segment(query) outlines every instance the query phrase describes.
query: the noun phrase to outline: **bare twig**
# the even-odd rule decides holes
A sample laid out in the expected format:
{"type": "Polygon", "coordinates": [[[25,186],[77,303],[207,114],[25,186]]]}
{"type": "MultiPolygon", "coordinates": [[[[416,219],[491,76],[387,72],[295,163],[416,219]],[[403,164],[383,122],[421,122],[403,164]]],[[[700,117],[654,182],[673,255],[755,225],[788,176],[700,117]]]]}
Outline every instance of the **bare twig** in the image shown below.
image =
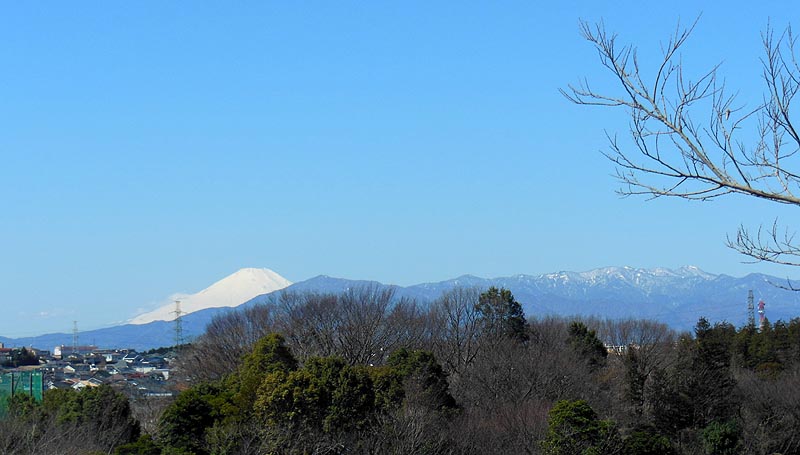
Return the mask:
{"type": "MultiPolygon", "coordinates": [[[[662,55],[651,80],[640,69],[636,48],[630,45],[619,46],[616,34],[609,34],[602,22],[597,24],[580,23],[581,35],[597,49],[601,65],[610,71],[622,91],[616,95],[594,91],[587,80],[560,90],[565,97],[576,104],[594,106],[625,107],[630,114],[630,144],[620,144],[615,136],[608,135],[610,147],[604,155],[616,165],[616,178],[622,183],[618,193],[624,196],[670,197],[706,201],[730,194],[740,194],[777,203],[800,206],[800,171],[794,170],[800,147],[800,135],[791,120],[791,102],[800,89],[800,66],[795,54],[796,38],[789,27],[778,36],[769,25],[761,38],[765,53],[762,61],[762,73],[766,90],[763,103],[751,108],[737,105],[736,94],[729,94],[719,75],[719,64],[693,78],[680,58],[680,52],[697,24],[697,20],[687,27],[680,26],[662,48],[662,55]],[[704,123],[698,116],[698,111],[710,114],[704,123]]],[[[755,234],[741,227],[734,238],[728,238],[728,245],[757,262],[764,261],[800,267],[800,249],[789,232],[779,235],[776,221],[770,230],[760,226],[755,234]]]]}

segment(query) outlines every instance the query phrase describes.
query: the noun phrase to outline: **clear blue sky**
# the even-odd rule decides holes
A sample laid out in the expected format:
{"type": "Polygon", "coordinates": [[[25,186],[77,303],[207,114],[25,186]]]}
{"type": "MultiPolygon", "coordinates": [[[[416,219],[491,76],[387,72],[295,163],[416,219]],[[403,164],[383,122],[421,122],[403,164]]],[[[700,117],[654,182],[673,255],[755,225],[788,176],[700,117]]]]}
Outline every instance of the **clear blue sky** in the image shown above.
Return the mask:
{"type": "Polygon", "coordinates": [[[471,274],[488,277],[625,265],[640,267],[696,265],[709,272],[736,275],[758,272],[797,277],[795,270],[747,264],[723,243],[739,224],[770,223],[777,214],[791,225],[798,225],[795,211],[737,197],[704,204],[667,200],[619,199],[612,165],[598,152],[606,147],[604,130],[626,132],[627,120],[623,112],[574,106],[561,97],[557,89],[586,76],[601,87],[608,82],[591,47],[578,36],[578,19],[602,20],[626,42],[637,41],[643,54],[655,55],[679,19],[687,22],[704,13],[685,52],[691,69],[699,71],[721,61],[729,83],[757,102],[762,94],[759,82],[760,32],[771,18],[777,28],[800,11],[792,2],[728,2],[721,9],[712,2],[528,2],[275,2],[163,2],[5,3],[0,9],[0,333],[12,337],[51,331],[71,331],[73,319],[85,330],[133,317],[140,308],[151,308],[175,291],[195,292],[242,267],[269,267],[295,282],[321,274],[405,285],[471,274]]]}

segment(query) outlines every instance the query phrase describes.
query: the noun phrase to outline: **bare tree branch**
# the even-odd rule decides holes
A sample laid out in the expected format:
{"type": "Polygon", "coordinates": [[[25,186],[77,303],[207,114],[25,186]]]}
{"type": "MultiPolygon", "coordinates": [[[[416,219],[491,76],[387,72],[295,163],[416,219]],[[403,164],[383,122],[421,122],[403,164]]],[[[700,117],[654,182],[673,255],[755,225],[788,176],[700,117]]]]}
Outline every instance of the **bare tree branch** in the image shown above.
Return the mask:
{"type": "MultiPolygon", "coordinates": [[[[720,64],[693,77],[684,65],[680,53],[697,24],[697,19],[689,27],[679,26],[662,48],[662,54],[651,79],[640,66],[636,46],[618,44],[617,35],[608,33],[604,24],[580,23],[580,32],[596,49],[601,65],[611,73],[621,90],[618,94],[601,93],[593,89],[587,79],[560,91],[570,101],[582,105],[626,108],[630,116],[630,143],[621,144],[615,135],[607,134],[610,149],[603,154],[616,165],[616,177],[622,185],[617,192],[623,196],[642,195],[650,198],[669,197],[706,201],[732,194],[739,194],[782,204],[800,206],[800,173],[797,160],[800,149],[800,135],[792,123],[791,104],[800,87],[800,67],[795,52],[796,39],[790,27],[777,36],[769,24],[763,34],[762,75],[766,88],[762,103],[750,108],[737,104],[737,96],[726,91],[725,82],[719,76],[720,64]],[[707,118],[697,114],[707,112],[707,118]]],[[[756,262],[763,261],[794,266],[800,266],[800,247],[794,243],[794,232],[780,232],[776,221],[770,230],[760,226],[755,234],[741,226],[734,238],[729,237],[727,244],[756,262]]]]}

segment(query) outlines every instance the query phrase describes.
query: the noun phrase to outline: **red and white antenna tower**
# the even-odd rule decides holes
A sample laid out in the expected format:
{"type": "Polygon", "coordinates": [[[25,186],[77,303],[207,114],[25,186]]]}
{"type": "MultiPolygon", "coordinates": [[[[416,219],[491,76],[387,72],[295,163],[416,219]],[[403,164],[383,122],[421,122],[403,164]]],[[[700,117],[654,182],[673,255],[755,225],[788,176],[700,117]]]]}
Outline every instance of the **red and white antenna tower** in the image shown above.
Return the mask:
{"type": "Polygon", "coordinates": [[[765,302],[761,299],[758,304],[759,324],[759,330],[762,330],[764,326],[765,320],[765,302]]]}

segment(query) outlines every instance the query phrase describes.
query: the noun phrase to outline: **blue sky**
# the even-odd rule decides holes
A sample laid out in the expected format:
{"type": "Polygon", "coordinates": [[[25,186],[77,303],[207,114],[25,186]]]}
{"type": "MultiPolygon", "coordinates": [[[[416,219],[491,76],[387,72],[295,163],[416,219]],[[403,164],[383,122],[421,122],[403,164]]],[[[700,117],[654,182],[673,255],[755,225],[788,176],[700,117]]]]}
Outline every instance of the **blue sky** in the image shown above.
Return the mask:
{"type": "Polygon", "coordinates": [[[255,2],[17,3],[0,5],[0,304],[0,335],[13,337],[51,331],[71,331],[73,319],[85,330],[133,317],[139,309],[154,307],[173,292],[195,292],[242,267],[269,267],[295,282],[321,274],[405,285],[471,274],[488,277],[625,265],[640,267],[696,265],[709,272],[736,275],[758,272],[797,277],[795,270],[766,265],[746,265],[723,242],[742,223],[753,226],[779,217],[792,226],[798,220],[792,209],[737,197],[706,203],[617,197],[612,165],[599,152],[606,148],[605,131],[625,133],[625,112],[572,106],[557,90],[586,76],[600,89],[612,82],[602,70],[592,49],[578,34],[578,20],[603,21],[626,42],[637,42],[643,56],[653,56],[678,23],[703,15],[684,53],[689,68],[698,72],[720,62],[730,86],[740,89],[743,102],[758,103],[762,92],[759,79],[760,35],[768,20],[781,29],[799,8],[784,2],[729,2],[721,9],[712,2],[678,2],[645,5],[641,2],[484,2],[255,2]]]}

